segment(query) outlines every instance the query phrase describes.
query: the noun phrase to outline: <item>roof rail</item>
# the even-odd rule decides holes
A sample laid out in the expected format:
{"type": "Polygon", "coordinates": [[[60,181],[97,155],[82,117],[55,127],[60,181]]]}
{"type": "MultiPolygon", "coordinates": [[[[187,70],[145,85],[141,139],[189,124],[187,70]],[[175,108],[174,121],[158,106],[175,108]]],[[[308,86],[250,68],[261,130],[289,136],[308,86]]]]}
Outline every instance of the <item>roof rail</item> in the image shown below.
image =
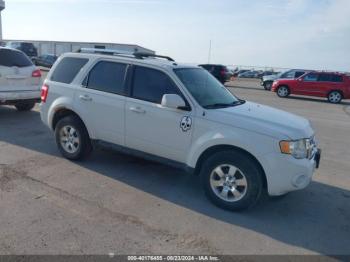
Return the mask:
{"type": "Polygon", "coordinates": [[[175,60],[168,56],[159,55],[147,53],[141,52],[135,52],[134,55],[136,58],[140,58],[140,59],[152,57],[155,58],[161,58],[169,60],[167,61],[175,62],[175,60]]]}
{"type": "Polygon", "coordinates": [[[142,59],[151,57],[156,58],[161,58],[169,60],[167,61],[175,62],[175,60],[170,57],[148,53],[142,52],[130,52],[123,50],[104,49],[88,48],[81,48],[77,50],[78,53],[82,53],[101,54],[117,56],[124,56],[138,59],[142,59]]]}

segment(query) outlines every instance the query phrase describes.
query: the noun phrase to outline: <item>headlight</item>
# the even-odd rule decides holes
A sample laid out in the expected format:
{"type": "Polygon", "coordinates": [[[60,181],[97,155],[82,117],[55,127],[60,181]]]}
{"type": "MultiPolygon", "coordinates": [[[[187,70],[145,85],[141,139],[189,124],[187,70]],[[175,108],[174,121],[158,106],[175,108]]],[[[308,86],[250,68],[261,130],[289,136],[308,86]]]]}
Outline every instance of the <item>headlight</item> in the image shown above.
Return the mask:
{"type": "Polygon", "coordinates": [[[285,154],[289,154],[293,156],[293,157],[297,159],[301,159],[308,158],[311,152],[310,153],[311,149],[310,139],[300,139],[302,140],[292,141],[281,141],[280,144],[280,148],[282,153],[285,154]]]}

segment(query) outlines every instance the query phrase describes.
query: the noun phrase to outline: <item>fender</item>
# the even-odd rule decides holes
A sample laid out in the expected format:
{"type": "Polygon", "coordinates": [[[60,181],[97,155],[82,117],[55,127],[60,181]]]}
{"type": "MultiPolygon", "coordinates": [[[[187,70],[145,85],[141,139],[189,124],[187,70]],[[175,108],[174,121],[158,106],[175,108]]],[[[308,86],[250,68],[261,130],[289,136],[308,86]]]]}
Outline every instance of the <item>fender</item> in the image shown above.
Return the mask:
{"type": "Polygon", "coordinates": [[[88,120],[87,122],[82,116],[83,116],[79,110],[79,109],[71,105],[74,105],[74,97],[61,97],[57,99],[56,99],[51,105],[48,112],[49,112],[48,117],[48,121],[50,129],[53,130],[53,119],[55,114],[60,110],[65,109],[69,110],[73,112],[80,117],[86,127],[87,130],[89,135],[91,139],[95,138],[93,130],[88,124],[88,120]]]}
{"type": "Polygon", "coordinates": [[[236,147],[248,152],[256,158],[262,166],[264,161],[262,155],[277,151],[278,153],[278,143],[272,138],[268,136],[264,136],[257,133],[244,130],[244,135],[242,129],[231,128],[227,129],[224,129],[220,131],[214,131],[208,132],[204,134],[192,143],[192,145],[187,156],[187,160],[186,164],[191,167],[195,168],[198,160],[202,153],[208,149],[214,146],[223,145],[227,145],[236,147]]]}

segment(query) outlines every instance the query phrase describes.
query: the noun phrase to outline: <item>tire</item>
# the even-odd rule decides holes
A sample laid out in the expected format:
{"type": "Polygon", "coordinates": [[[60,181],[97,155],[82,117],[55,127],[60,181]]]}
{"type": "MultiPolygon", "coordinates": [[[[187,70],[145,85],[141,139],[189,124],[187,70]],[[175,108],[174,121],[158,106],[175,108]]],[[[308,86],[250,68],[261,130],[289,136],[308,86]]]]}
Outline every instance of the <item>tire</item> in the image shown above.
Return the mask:
{"type": "Polygon", "coordinates": [[[201,169],[200,174],[205,193],[211,202],[220,207],[227,210],[236,211],[247,209],[255,205],[259,199],[261,195],[263,187],[263,172],[257,163],[249,156],[238,151],[231,150],[216,153],[207,159],[201,169]],[[231,176],[231,178],[226,178],[225,176],[231,176]]]}
{"type": "Polygon", "coordinates": [[[280,86],[276,89],[278,90],[276,91],[278,96],[282,98],[285,98],[289,96],[290,95],[290,91],[288,87],[286,86],[280,86]]]}
{"type": "Polygon", "coordinates": [[[337,91],[331,91],[328,95],[328,100],[330,103],[337,104],[341,102],[343,97],[341,92],[337,91]]]}
{"type": "Polygon", "coordinates": [[[264,85],[264,89],[268,91],[270,91],[272,87],[272,82],[265,82],[264,85]]]}
{"type": "Polygon", "coordinates": [[[59,120],[57,124],[55,129],[55,133],[56,143],[62,155],[66,158],[70,160],[80,160],[88,156],[92,150],[91,141],[85,126],[81,120],[77,116],[71,115],[63,118],[59,120]]]}
{"type": "Polygon", "coordinates": [[[15,104],[15,106],[18,111],[29,111],[33,109],[35,105],[35,102],[22,102],[15,104]]]}

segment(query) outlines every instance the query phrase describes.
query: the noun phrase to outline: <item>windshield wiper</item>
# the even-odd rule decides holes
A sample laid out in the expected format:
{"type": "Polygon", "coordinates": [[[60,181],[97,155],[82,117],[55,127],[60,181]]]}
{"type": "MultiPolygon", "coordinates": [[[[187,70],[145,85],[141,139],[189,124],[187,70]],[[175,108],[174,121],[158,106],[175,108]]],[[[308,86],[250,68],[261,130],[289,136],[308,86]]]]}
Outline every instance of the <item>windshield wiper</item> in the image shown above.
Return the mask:
{"type": "Polygon", "coordinates": [[[236,101],[232,103],[217,103],[209,105],[203,106],[204,108],[209,109],[223,108],[227,107],[231,107],[241,105],[245,103],[245,100],[240,100],[236,101]]]}

